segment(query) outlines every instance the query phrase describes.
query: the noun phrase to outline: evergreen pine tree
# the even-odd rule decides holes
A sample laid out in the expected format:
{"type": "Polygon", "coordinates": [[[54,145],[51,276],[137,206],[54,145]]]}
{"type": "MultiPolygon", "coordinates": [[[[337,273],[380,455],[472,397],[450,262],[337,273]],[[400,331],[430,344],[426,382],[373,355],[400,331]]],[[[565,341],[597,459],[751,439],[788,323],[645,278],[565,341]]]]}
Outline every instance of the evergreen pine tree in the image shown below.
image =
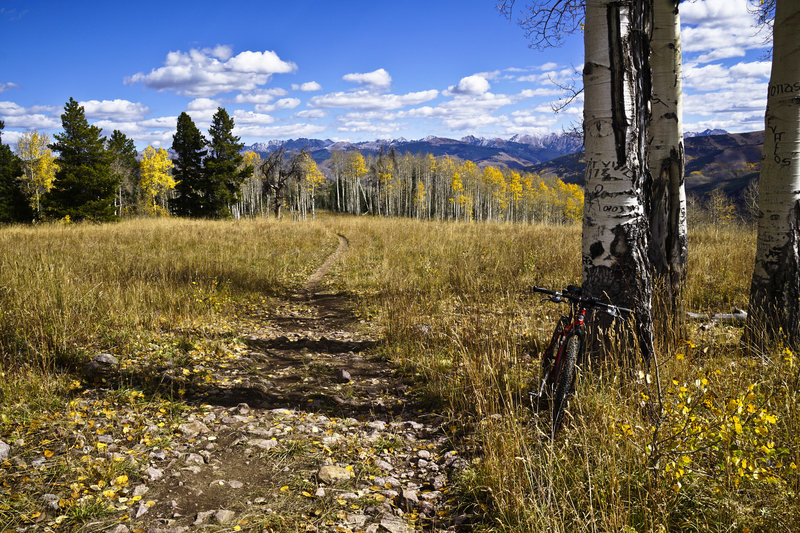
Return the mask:
{"type": "Polygon", "coordinates": [[[177,158],[173,160],[173,176],[176,181],[175,191],[176,197],[171,203],[173,214],[186,217],[197,217],[206,216],[206,200],[209,194],[203,167],[203,159],[207,153],[205,147],[208,143],[188,114],[183,111],[178,118],[176,132],[173,138],[172,149],[177,153],[177,158]]]}
{"type": "Polygon", "coordinates": [[[138,174],[139,164],[137,160],[138,153],[135,147],[134,141],[118,130],[114,130],[106,143],[106,149],[109,153],[112,173],[118,181],[115,203],[117,207],[117,216],[134,214],[140,199],[140,193],[138,181],[138,174]]]}
{"type": "Polygon", "coordinates": [[[20,186],[19,178],[23,173],[21,162],[18,156],[12,151],[10,147],[2,143],[2,131],[5,125],[0,119],[0,223],[23,222],[29,222],[33,220],[34,214],[20,186]]]}
{"type": "Polygon", "coordinates": [[[205,216],[220,218],[226,218],[231,216],[229,206],[239,201],[241,185],[246,178],[252,171],[252,167],[241,168],[244,156],[240,153],[244,146],[239,137],[232,134],[234,121],[223,108],[219,107],[212,120],[212,124],[209,130],[210,139],[209,146],[210,150],[205,162],[206,176],[210,193],[208,197],[207,212],[205,216]]]}
{"type": "Polygon", "coordinates": [[[64,133],[55,135],[56,142],[50,145],[51,149],[59,153],[57,161],[59,167],[54,188],[45,197],[46,213],[53,218],[62,218],[68,215],[71,220],[109,221],[117,219],[114,203],[118,182],[118,178],[111,172],[110,157],[104,146],[105,138],[101,136],[100,128],[88,124],[84,109],[71,97],[65,106],[65,111],[61,116],[64,133]]]}

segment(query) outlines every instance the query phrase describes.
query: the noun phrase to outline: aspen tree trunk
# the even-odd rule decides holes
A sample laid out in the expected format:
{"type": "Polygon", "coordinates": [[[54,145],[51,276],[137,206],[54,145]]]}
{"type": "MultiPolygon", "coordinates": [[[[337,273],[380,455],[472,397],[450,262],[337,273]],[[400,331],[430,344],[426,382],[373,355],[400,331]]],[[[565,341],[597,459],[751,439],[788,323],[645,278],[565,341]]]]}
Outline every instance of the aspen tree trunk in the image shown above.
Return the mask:
{"type": "Polygon", "coordinates": [[[653,0],[653,24],[651,48],[652,82],[652,113],[648,134],[648,162],[652,178],[651,191],[646,197],[650,228],[649,255],[656,289],[654,306],[658,324],[657,330],[662,340],[675,339],[681,335],[683,327],[683,312],[682,299],[688,253],[686,215],[686,200],[684,184],[684,149],[682,129],[681,57],[680,24],[678,0],[653,0]]]}
{"type": "MultiPolygon", "coordinates": [[[[653,352],[651,301],[652,285],[647,250],[648,223],[643,203],[647,164],[645,153],[646,109],[650,92],[648,20],[648,2],[640,0],[624,3],[607,0],[586,0],[584,85],[585,89],[584,126],[586,165],[586,197],[583,220],[582,252],[583,260],[583,289],[593,296],[635,310],[636,335],[643,358],[648,362],[653,352]]],[[[605,313],[596,313],[594,323],[606,331],[611,321],[605,313]]],[[[626,331],[618,338],[628,352],[632,343],[631,332],[626,331]]],[[[602,330],[593,334],[603,339],[602,330]]]]}
{"type": "Polygon", "coordinates": [[[765,119],[765,138],[760,172],[758,230],[755,264],[751,285],[748,321],[745,332],[745,342],[752,347],[761,349],[776,341],[785,340],[795,349],[800,348],[800,38],[800,2],[793,0],[777,0],[773,38],[773,56],[765,119]]]}

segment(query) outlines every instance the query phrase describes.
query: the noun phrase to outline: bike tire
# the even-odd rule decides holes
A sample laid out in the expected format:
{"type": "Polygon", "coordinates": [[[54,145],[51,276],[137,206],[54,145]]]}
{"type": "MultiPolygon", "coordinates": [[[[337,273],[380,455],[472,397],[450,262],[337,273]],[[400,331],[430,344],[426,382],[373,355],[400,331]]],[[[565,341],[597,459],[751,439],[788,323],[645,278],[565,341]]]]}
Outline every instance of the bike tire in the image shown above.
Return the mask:
{"type": "Polygon", "coordinates": [[[565,351],[558,373],[555,379],[555,392],[553,397],[552,410],[552,435],[555,435],[561,426],[568,399],[572,391],[574,385],[576,374],[576,366],[580,350],[581,339],[576,335],[572,335],[567,341],[567,345],[565,351]]]}

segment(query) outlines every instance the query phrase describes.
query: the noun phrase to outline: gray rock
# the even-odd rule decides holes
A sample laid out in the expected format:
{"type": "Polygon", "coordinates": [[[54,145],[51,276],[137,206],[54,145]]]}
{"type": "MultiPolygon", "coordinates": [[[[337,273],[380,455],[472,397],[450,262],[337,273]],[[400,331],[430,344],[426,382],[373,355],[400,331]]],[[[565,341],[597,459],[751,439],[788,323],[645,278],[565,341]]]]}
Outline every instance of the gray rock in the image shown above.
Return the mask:
{"type": "Polygon", "coordinates": [[[178,430],[185,436],[189,438],[195,437],[201,433],[207,433],[211,430],[203,423],[199,421],[193,421],[182,424],[178,426],[178,430]]]}
{"type": "Polygon", "coordinates": [[[157,468],[151,466],[146,469],[144,473],[151,479],[149,480],[155,481],[160,479],[164,476],[164,472],[157,468]]]}
{"type": "Polygon", "coordinates": [[[208,511],[202,511],[197,513],[194,523],[194,525],[200,525],[204,523],[207,519],[214,515],[216,511],[212,510],[208,511]]]}
{"type": "Polygon", "coordinates": [[[396,516],[387,514],[380,520],[380,527],[390,533],[410,533],[414,530],[403,520],[396,516]]]}
{"type": "Polygon", "coordinates": [[[114,373],[118,369],[119,361],[115,356],[107,353],[101,353],[96,356],[84,366],[84,372],[88,378],[97,378],[106,377],[114,373]]]}
{"type": "Polygon", "coordinates": [[[410,509],[416,507],[419,502],[419,496],[415,490],[409,490],[407,489],[402,491],[402,500],[406,507],[410,509]]]}
{"type": "Polygon", "coordinates": [[[428,460],[432,457],[430,451],[426,450],[420,450],[417,452],[417,456],[422,459],[428,460]]]}
{"type": "Polygon", "coordinates": [[[352,381],[352,379],[351,375],[347,370],[341,369],[337,372],[337,374],[336,378],[338,382],[343,383],[348,383],[352,381]]]}
{"type": "Polygon", "coordinates": [[[349,470],[335,465],[326,465],[321,468],[318,473],[318,479],[322,482],[331,485],[343,483],[351,479],[353,475],[349,470]]]}
{"type": "Polygon", "coordinates": [[[166,453],[162,450],[158,450],[156,451],[150,452],[149,457],[154,459],[161,460],[163,460],[162,461],[166,459],[166,453]]]}
{"type": "Polygon", "coordinates": [[[232,480],[228,482],[229,486],[234,489],[239,489],[243,487],[244,486],[243,482],[236,480],[232,480]]]}
{"type": "Polygon", "coordinates": [[[316,489],[315,493],[315,497],[318,498],[324,498],[326,494],[326,492],[324,488],[322,487],[320,487],[316,489]]]}
{"type": "Polygon", "coordinates": [[[374,465],[382,470],[389,472],[390,471],[394,470],[394,468],[391,464],[386,461],[381,459],[378,459],[374,461],[374,465]]]}
{"type": "Polygon", "coordinates": [[[378,420],[367,423],[367,426],[372,429],[379,431],[384,431],[386,428],[386,423],[383,421],[378,420]]]}
{"type": "Polygon", "coordinates": [[[359,528],[363,527],[367,520],[368,516],[361,514],[348,513],[346,516],[346,521],[347,525],[352,527],[359,528]]]}
{"type": "Polygon", "coordinates": [[[386,483],[393,487],[398,487],[402,484],[401,483],[398,479],[392,476],[388,476],[385,480],[386,483]]]}
{"type": "Polygon", "coordinates": [[[189,453],[184,460],[188,464],[192,464],[201,465],[205,464],[205,460],[201,455],[194,453],[189,453]]]}
{"type": "Polygon", "coordinates": [[[10,445],[2,441],[0,441],[0,460],[4,460],[9,457],[10,449],[10,445]]]}
{"type": "Polygon", "coordinates": [[[119,524],[114,528],[110,530],[110,533],[129,533],[129,530],[130,531],[128,527],[122,524],[119,524]]]}
{"type": "Polygon", "coordinates": [[[145,514],[149,511],[149,507],[143,502],[141,502],[136,513],[135,518],[139,518],[145,514]]]}
{"type": "Polygon", "coordinates": [[[232,511],[223,509],[217,511],[214,516],[218,523],[222,524],[226,524],[234,520],[236,514],[232,511]]]}
{"type": "Polygon", "coordinates": [[[276,448],[278,444],[277,440],[271,439],[252,439],[247,441],[250,446],[255,446],[261,449],[271,449],[276,448]]]}
{"type": "Polygon", "coordinates": [[[419,508],[420,512],[428,516],[433,516],[435,513],[435,506],[431,503],[427,501],[421,501],[419,504],[419,508]]]}
{"type": "Polygon", "coordinates": [[[59,502],[59,498],[57,495],[49,493],[42,495],[41,499],[45,505],[45,506],[54,511],[58,511],[60,507],[59,502]]]}

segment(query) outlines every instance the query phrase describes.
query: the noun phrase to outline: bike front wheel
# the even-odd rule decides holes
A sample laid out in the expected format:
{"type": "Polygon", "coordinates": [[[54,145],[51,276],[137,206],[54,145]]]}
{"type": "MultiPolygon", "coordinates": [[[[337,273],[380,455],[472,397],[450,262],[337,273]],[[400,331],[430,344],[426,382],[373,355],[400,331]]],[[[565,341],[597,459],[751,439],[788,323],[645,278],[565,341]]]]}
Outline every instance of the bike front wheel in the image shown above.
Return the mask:
{"type": "Polygon", "coordinates": [[[576,375],[576,366],[580,350],[581,338],[577,335],[572,335],[568,340],[564,355],[554,381],[555,389],[552,406],[552,434],[554,435],[559,429],[562,423],[567,401],[573,389],[576,375]]]}

